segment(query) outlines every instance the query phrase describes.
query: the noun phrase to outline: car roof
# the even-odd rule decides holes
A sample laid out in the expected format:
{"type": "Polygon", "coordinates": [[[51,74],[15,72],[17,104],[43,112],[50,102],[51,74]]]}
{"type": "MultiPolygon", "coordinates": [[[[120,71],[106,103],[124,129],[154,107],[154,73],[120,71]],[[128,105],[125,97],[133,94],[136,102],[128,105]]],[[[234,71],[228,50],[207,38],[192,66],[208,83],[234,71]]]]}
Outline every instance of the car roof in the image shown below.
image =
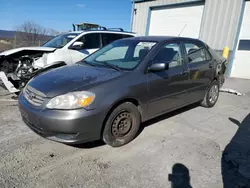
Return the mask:
{"type": "Polygon", "coordinates": [[[198,39],[184,37],[168,36],[136,36],[138,37],[127,38],[122,40],[135,40],[150,41],[160,42],[164,41],[173,40],[186,40],[197,41],[202,42],[198,39]]]}

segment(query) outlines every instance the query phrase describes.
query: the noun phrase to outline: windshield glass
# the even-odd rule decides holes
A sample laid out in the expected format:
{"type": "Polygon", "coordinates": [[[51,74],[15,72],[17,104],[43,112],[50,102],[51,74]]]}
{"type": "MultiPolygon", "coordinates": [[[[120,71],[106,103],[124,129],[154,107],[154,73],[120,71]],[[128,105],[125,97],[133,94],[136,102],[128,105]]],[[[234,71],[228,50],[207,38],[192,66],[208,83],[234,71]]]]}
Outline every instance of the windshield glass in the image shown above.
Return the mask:
{"type": "Polygon", "coordinates": [[[95,66],[103,66],[108,67],[107,64],[120,69],[124,69],[129,70],[134,69],[153,47],[156,43],[156,42],[147,42],[136,40],[120,40],[122,41],[117,41],[110,44],[84,59],[83,64],[84,62],[95,66]]]}
{"type": "Polygon", "coordinates": [[[63,47],[77,36],[80,34],[77,33],[66,33],[68,34],[64,34],[57,36],[44,44],[43,47],[61,48],[63,47]]]}

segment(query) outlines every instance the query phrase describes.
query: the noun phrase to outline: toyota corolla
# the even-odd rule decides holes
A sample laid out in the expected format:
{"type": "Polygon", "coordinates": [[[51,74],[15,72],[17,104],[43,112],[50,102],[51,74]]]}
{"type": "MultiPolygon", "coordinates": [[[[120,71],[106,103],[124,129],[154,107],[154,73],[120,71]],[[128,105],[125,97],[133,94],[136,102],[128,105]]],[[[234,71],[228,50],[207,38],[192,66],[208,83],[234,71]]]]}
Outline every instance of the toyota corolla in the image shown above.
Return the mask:
{"type": "Polygon", "coordinates": [[[111,146],[116,147],[129,143],[136,135],[141,123],[155,117],[193,103],[200,102],[202,106],[209,107],[214,106],[219,96],[219,92],[222,60],[209,46],[199,40],[187,38],[169,37],[136,37],[116,41],[104,47],[77,64],[61,67],[34,77],[26,86],[19,96],[19,108],[24,122],[35,132],[45,138],[68,144],[76,144],[101,139],[111,146]]]}

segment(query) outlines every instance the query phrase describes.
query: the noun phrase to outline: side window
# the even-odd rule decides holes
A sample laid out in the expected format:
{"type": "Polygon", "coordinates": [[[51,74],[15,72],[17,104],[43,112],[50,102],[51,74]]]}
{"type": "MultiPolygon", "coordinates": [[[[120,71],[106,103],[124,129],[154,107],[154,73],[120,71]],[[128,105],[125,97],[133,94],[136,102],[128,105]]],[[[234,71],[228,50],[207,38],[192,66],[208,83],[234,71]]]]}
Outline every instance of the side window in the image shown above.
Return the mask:
{"type": "Polygon", "coordinates": [[[154,62],[168,62],[169,64],[169,68],[177,67],[182,66],[182,57],[180,47],[181,46],[177,43],[170,43],[172,44],[168,44],[162,48],[154,58],[154,62]]]}
{"type": "Polygon", "coordinates": [[[100,34],[98,33],[89,33],[91,34],[87,34],[80,38],[78,41],[80,41],[84,43],[83,48],[84,49],[95,49],[100,48],[101,44],[100,46],[100,34]]]}
{"type": "Polygon", "coordinates": [[[139,60],[139,61],[143,59],[149,52],[153,47],[156,44],[153,42],[142,42],[138,43],[134,50],[133,57],[134,60],[139,60]]]}
{"type": "Polygon", "coordinates": [[[148,51],[149,53],[150,49],[150,48],[146,46],[141,45],[137,45],[135,48],[133,58],[139,58],[140,55],[138,54],[144,50],[145,52],[148,51]]]}
{"type": "Polygon", "coordinates": [[[119,34],[105,33],[102,34],[102,38],[103,46],[104,46],[111,43],[116,40],[122,39],[123,37],[123,35],[119,34]]]}
{"type": "Polygon", "coordinates": [[[195,44],[191,43],[184,43],[185,47],[188,58],[189,63],[192,64],[190,63],[195,63],[202,62],[207,60],[211,60],[211,56],[207,50],[206,49],[205,50],[203,46],[199,46],[195,44]]]}

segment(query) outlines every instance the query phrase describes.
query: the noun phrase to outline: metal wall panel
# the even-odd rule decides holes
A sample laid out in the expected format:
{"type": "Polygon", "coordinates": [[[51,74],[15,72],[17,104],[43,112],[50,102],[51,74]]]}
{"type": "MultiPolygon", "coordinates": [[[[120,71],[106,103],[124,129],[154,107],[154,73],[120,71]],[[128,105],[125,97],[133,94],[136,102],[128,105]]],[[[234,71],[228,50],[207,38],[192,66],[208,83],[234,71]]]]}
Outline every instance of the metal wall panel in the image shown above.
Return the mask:
{"type": "Polygon", "coordinates": [[[220,50],[227,46],[232,50],[233,50],[234,45],[237,32],[240,15],[242,4],[242,0],[206,0],[201,28],[200,39],[207,43],[213,48],[217,50],[220,50]]]}
{"type": "MultiPolygon", "coordinates": [[[[222,50],[227,45],[232,51],[233,49],[237,32],[241,9],[242,0],[205,0],[205,5],[203,14],[201,27],[200,34],[200,39],[207,43],[209,45],[216,50],[222,50]]],[[[135,3],[136,12],[134,12],[133,23],[132,31],[140,35],[145,35],[148,19],[150,19],[148,14],[150,7],[158,6],[162,6],[171,4],[175,4],[187,2],[192,2],[192,0],[156,0],[154,1],[149,1],[139,3],[135,3]]]]}

